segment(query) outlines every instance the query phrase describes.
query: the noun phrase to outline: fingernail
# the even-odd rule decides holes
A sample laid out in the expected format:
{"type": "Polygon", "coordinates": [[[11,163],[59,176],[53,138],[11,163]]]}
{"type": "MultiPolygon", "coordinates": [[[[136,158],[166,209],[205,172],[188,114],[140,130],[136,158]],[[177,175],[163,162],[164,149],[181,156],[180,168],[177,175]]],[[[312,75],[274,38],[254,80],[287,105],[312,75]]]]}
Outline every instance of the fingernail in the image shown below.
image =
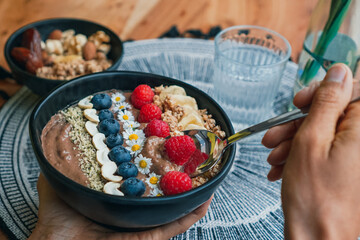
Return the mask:
{"type": "Polygon", "coordinates": [[[272,166],[271,167],[271,168],[268,173],[267,175],[267,179],[270,181],[274,181],[273,176],[273,169],[276,167],[272,166]]]}
{"type": "Polygon", "coordinates": [[[343,67],[339,65],[334,65],[336,66],[331,67],[327,73],[325,80],[329,82],[336,82],[340,83],[344,81],[346,73],[346,71],[343,67]]]}

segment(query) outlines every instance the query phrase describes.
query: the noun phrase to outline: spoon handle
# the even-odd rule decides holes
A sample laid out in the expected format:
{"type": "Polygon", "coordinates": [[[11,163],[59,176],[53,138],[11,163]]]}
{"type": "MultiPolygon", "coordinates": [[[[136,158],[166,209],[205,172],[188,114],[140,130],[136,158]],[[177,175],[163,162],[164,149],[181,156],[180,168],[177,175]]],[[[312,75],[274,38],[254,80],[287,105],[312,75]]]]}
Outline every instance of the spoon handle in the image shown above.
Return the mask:
{"type": "MultiPolygon", "coordinates": [[[[306,107],[302,109],[298,109],[288,112],[284,113],[273,118],[269,119],[245,129],[238,132],[231,136],[227,139],[227,147],[236,142],[246,137],[251,135],[271,128],[275,126],[295,120],[306,117],[308,115],[309,107],[306,107]]],[[[356,96],[358,97],[353,98],[350,103],[360,100],[360,96],[356,96]]]]}

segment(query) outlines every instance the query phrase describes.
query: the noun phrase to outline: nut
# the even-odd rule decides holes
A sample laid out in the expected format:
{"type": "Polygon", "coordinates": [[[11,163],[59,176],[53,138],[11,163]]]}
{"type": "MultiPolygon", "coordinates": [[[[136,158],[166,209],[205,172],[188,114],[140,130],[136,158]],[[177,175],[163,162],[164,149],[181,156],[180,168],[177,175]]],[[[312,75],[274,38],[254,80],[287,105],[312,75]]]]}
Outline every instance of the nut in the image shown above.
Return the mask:
{"type": "Polygon", "coordinates": [[[88,96],[84,98],[79,101],[78,106],[82,109],[89,109],[93,108],[93,104],[90,102],[93,96],[89,95],[91,96],[88,96]]]}
{"type": "Polygon", "coordinates": [[[95,109],[85,109],[84,112],[85,119],[86,118],[91,121],[96,123],[100,123],[98,122],[100,121],[95,109]]]}
{"type": "Polygon", "coordinates": [[[69,29],[63,32],[62,33],[62,41],[67,40],[65,39],[72,38],[75,34],[75,30],[71,29],[69,29]]]}
{"type": "Polygon", "coordinates": [[[103,148],[103,149],[97,151],[96,154],[96,159],[101,166],[102,166],[108,162],[110,162],[111,161],[108,156],[108,153],[111,151],[107,148],[103,148]]]}
{"type": "Polygon", "coordinates": [[[59,55],[63,54],[63,48],[62,44],[60,40],[48,39],[47,38],[45,45],[46,43],[45,49],[49,55],[53,53],[59,55]]]}
{"type": "Polygon", "coordinates": [[[109,181],[116,182],[120,182],[123,178],[120,176],[114,175],[117,169],[117,166],[115,162],[111,161],[106,163],[101,167],[101,173],[104,178],[109,181]]]}
{"type": "Polygon", "coordinates": [[[121,196],[125,196],[124,195],[119,189],[120,187],[120,183],[109,182],[105,184],[103,188],[104,193],[115,195],[121,196]]]}
{"type": "Polygon", "coordinates": [[[102,44],[98,47],[97,51],[98,50],[104,53],[105,55],[109,53],[108,52],[110,51],[110,47],[111,48],[109,44],[102,44]]]}
{"type": "Polygon", "coordinates": [[[91,60],[95,58],[96,56],[96,48],[95,44],[91,41],[89,41],[84,45],[83,50],[83,56],[85,60],[91,60]]]}
{"type": "Polygon", "coordinates": [[[99,60],[106,60],[106,56],[105,53],[104,53],[100,51],[98,51],[97,54],[96,58],[99,60]]]}
{"type": "Polygon", "coordinates": [[[53,31],[49,34],[48,39],[60,40],[62,37],[62,31],[58,29],[57,29],[53,31]]]}
{"type": "Polygon", "coordinates": [[[98,133],[99,133],[99,132],[97,128],[97,123],[91,122],[92,121],[87,121],[85,124],[85,128],[88,133],[92,136],[93,136],[98,133]]]}
{"type": "Polygon", "coordinates": [[[78,34],[76,35],[75,36],[75,40],[78,46],[79,45],[81,47],[82,47],[86,44],[87,40],[87,37],[83,34],[78,34]]]}
{"type": "Polygon", "coordinates": [[[97,150],[101,150],[102,149],[107,148],[107,146],[104,141],[105,141],[105,135],[102,133],[98,133],[94,135],[92,139],[92,142],[94,146],[97,150]]]}
{"type": "Polygon", "coordinates": [[[63,33],[62,43],[63,43],[64,52],[65,52],[69,55],[82,55],[82,49],[86,42],[87,42],[87,38],[85,35],[81,34],[74,35],[74,32],[72,31],[68,32],[69,30],[63,33]],[[65,34],[66,32],[66,36],[64,36],[65,34]]]}
{"type": "Polygon", "coordinates": [[[96,47],[100,46],[103,43],[108,43],[110,40],[110,38],[105,32],[101,31],[97,31],[97,32],[91,35],[88,39],[89,41],[93,41],[96,47]]]}

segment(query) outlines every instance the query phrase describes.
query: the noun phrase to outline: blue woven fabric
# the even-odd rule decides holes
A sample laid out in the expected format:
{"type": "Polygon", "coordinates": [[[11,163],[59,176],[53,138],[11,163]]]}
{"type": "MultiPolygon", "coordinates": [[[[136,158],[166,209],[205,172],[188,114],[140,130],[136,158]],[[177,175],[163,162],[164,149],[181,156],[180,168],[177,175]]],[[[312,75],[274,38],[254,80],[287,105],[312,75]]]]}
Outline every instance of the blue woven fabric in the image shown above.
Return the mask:
{"type": "MultiPolygon", "coordinates": [[[[230,173],[217,190],[213,201],[206,216],[194,225],[186,232],[173,239],[283,239],[283,220],[280,198],[280,182],[271,183],[266,180],[266,175],[269,169],[266,160],[269,151],[260,144],[261,134],[238,144],[236,160],[230,173]]],[[[38,98],[24,87],[0,110],[0,224],[17,239],[25,239],[29,236],[37,221],[38,200],[36,188],[36,183],[39,172],[39,168],[29,140],[28,125],[29,116],[38,98]]],[[[213,90],[211,83],[213,72],[213,42],[205,40],[183,39],[162,39],[160,40],[150,40],[125,43],[125,53],[119,70],[127,70],[149,72],[167,76],[185,81],[198,87],[211,95],[213,90]]],[[[296,72],[296,64],[289,62],[283,76],[281,86],[275,102],[272,114],[283,112],[290,98],[293,82],[296,72]]],[[[234,128],[239,130],[246,125],[240,124],[234,128]]]]}

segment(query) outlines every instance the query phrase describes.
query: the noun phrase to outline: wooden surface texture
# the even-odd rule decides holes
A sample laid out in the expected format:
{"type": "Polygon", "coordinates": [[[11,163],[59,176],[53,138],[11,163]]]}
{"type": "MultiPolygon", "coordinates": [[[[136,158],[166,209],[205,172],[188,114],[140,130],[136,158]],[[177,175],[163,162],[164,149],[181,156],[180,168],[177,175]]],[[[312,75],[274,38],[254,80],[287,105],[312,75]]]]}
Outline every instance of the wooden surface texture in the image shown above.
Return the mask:
{"type": "MultiPolygon", "coordinates": [[[[305,36],[311,13],[317,1],[313,0],[63,0],[57,1],[51,0],[0,0],[0,48],[2,53],[0,57],[0,65],[7,67],[3,54],[3,48],[8,37],[18,28],[31,22],[46,18],[63,17],[75,17],[94,21],[107,26],[120,36],[122,40],[131,39],[138,40],[158,37],[172,26],[176,25],[180,32],[190,29],[200,29],[206,32],[213,26],[219,25],[223,28],[235,25],[257,25],[267,27],[279,33],[289,40],[292,47],[292,58],[295,62],[301,50],[302,43],[305,36]]],[[[0,81],[0,90],[4,90],[11,96],[21,87],[8,79],[0,81]]],[[[4,103],[4,99],[0,98],[0,106],[4,103]]],[[[5,238],[0,233],[0,239],[5,238]]]]}

